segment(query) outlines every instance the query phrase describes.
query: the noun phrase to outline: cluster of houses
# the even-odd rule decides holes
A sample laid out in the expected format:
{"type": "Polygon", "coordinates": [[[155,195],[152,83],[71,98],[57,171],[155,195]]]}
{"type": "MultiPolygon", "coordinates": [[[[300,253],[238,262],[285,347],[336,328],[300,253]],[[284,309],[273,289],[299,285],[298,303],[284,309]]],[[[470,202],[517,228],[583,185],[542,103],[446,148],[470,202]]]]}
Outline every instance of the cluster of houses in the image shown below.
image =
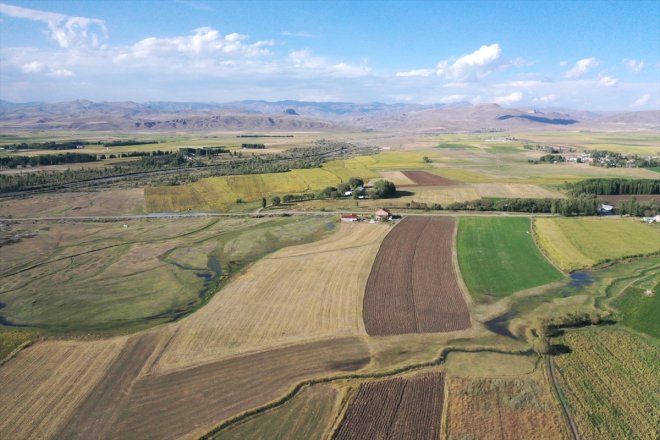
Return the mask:
{"type": "Polygon", "coordinates": [[[343,214],[341,217],[341,222],[347,223],[368,220],[372,223],[374,223],[377,221],[390,221],[395,219],[399,217],[392,214],[391,211],[385,208],[378,208],[375,212],[373,216],[367,216],[355,214],[343,214]]]}

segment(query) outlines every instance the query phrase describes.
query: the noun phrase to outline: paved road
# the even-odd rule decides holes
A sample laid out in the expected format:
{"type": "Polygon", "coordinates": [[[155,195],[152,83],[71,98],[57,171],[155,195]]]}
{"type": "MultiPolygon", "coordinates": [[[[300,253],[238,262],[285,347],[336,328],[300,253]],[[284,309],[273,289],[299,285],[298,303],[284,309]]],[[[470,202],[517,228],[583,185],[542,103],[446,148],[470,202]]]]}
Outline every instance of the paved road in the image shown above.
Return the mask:
{"type": "MultiPolygon", "coordinates": [[[[90,216],[53,216],[31,217],[0,217],[0,221],[64,221],[68,220],[77,221],[114,221],[148,219],[156,219],[212,217],[246,217],[269,216],[280,216],[285,215],[296,216],[334,216],[349,213],[353,213],[361,215],[373,215],[373,210],[350,210],[320,211],[274,210],[258,210],[253,212],[233,213],[212,213],[196,212],[174,213],[159,213],[128,215],[90,216]]],[[[402,213],[401,216],[453,216],[457,217],[466,216],[476,216],[499,217],[507,216],[516,217],[531,217],[529,213],[480,212],[473,212],[469,211],[463,212],[441,211],[443,212],[426,212],[402,213]]],[[[535,217],[549,217],[554,216],[551,214],[534,214],[535,217]]]]}

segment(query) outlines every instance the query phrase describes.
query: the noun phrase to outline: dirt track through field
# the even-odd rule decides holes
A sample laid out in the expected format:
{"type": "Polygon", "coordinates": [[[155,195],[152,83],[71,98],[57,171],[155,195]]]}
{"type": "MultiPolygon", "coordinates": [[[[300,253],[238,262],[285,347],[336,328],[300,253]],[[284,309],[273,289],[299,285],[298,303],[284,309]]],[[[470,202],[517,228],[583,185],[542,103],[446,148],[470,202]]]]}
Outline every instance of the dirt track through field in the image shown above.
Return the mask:
{"type": "MultiPolygon", "coordinates": [[[[361,338],[343,338],[296,345],[242,356],[162,375],[144,376],[137,380],[127,396],[117,390],[121,397],[108,396],[105,401],[98,401],[97,406],[101,411],[109,405],[121,404],[114,408],[118,413],[114,423],[109,416],[104,419],[112,426],[103,426],[107,431],[99,430],[102,435],[84,436],[88,438],[107,438],[172,439],[184,437],[197,437],[209,431],[223,420],[237,415],[244,411],[263,405],[281,396],[297,382],[333,373],[353,371],[360,369],[370,361],[369,349],[361,338]]],[[[95,426],[94,419],[81,421],[90,426],[95,426]]]]}
{"type": "Polygon", "coordinates": [[[413,333],[445,332],[465,329],[470,326],[469,311],[458,282],[452,256],[454,241],[455,219],[448,217],[437,218],[425,217],[408,217],[393,229],[385,238],[378,252],[366,285],[363,313],[365,328],[369,335],[387,335],[413,333]]]}
{"type": "MultiPolygon", "coordinates": [[[[458,182],[424,171],[403,171],[402,173],[409,179],[413,181],[416,184],[413,186],[437,186],[456,185],[458,182]]],[[[401,186],[407,186],[406,184],[401,186]]]]}
{"type": "Polygon", "coordinates": [[[349,406],[345,416],[334,438],[338,440],[386,439],[439,439],[443,401],[444,374],[440,372],[420,374],[407,378],[398,378],[361,385],[357,394],[349,406]]]}

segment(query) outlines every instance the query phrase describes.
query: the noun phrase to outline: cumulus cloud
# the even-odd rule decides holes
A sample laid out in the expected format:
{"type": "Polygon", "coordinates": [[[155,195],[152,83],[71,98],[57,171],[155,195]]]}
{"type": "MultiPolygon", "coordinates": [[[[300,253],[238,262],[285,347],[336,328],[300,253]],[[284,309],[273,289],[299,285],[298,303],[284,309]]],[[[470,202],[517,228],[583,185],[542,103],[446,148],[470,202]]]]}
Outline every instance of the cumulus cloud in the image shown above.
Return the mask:
{"type": "Polygon", "coordinates": [[[426,77],[430,76],[435,72],[434,69],[414,69],[412,70],[396,72],[396,76],[399,77],[426,77]]]}
{"type": "Polygon", "coordinates": [[[455,60],[450,59],[442,61],[437,65],[436,70],[437,75],[450,80],[459,81],[474,81],[485,77],[505,64],[501,58],[501,47],[496,43],[488,46],[484,45],[474,52],[465,55],[455,60]]]}
{"type": "Polygon", "coordinates": [[[631,107],[641,107],[647,105],[650,100],[651,96],[648,92],[636,100],[631,104],[631,107]]]}
{"type": "Polygon", "coordinates": [[[107,30],[104,21],[99,19],[82,17],[73,17],[62,14],[38,10],[0,3],[0,13],[15,18],[19,18],[46,23],[49,30],[49,36],[62,48],[86,48],[90,47],[95,48],[100,46],[100,40],[107,36],[107,30]]]}
{"type": "Polygon", "coordinates": [[[439,99],[439,103],[444,104],[449,104],[469,101],[471,96],[459,94],[453,94],[455,95],[450,95],[442,97],[439,99]]]}
{"type": "Polygon", "coordinates": [[[636,73],[641,73],[644,69],[646,65],[644,61],[642,60],[628,59],[624,59],[623,62],[630,70],[636,73]]]}
{"type": "Polygon", "coordinates": [[[601,63],[595,58],[585,58],[577,61],[575,65],[564,74],[564,77],[569,79],[582,77],[584,74],[593,68],[597,67],[601,63]]]}
{"type": "Polygon", "coordinates": [[[598,85],[606,87],[615,87],[617,86],[619,82],[616,78],[612,76],[603,75],[599,77],[598,81],[598,85]]]}
{"type": "Polygon", "coordinates": [[[520,101],[523,99],[523,95],[521,91],[516,91],[504,96],[495,97],[494,102],[498,104],[512,104],[520,101]]]}

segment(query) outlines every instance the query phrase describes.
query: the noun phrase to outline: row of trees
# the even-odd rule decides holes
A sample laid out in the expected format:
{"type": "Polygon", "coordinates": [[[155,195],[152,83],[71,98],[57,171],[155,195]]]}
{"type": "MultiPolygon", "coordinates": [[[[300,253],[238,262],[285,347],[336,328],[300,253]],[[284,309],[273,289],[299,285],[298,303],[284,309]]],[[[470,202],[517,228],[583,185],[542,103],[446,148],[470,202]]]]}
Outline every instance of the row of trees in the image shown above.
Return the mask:
{"type": "Polygon", "coordinates": [[[654,194],[660,194],[660,179],[621,179],[614,178],[610,179],[588,179],[578,182],[565,184],[565,188],[570,195],[577,196],[584,194],[597,195],[631,195],[654,194]]]}
{"type": "Polygon", "coordinates": [[[67,153],[63,154],[58,154],[31,156],[12,156],[0,157],[0,167],[7,168],[27,167],[54,165],[74,163],[79,163],[92,162],[97,160],[97,156],[93,154],[77,153],[67,153]]]}

